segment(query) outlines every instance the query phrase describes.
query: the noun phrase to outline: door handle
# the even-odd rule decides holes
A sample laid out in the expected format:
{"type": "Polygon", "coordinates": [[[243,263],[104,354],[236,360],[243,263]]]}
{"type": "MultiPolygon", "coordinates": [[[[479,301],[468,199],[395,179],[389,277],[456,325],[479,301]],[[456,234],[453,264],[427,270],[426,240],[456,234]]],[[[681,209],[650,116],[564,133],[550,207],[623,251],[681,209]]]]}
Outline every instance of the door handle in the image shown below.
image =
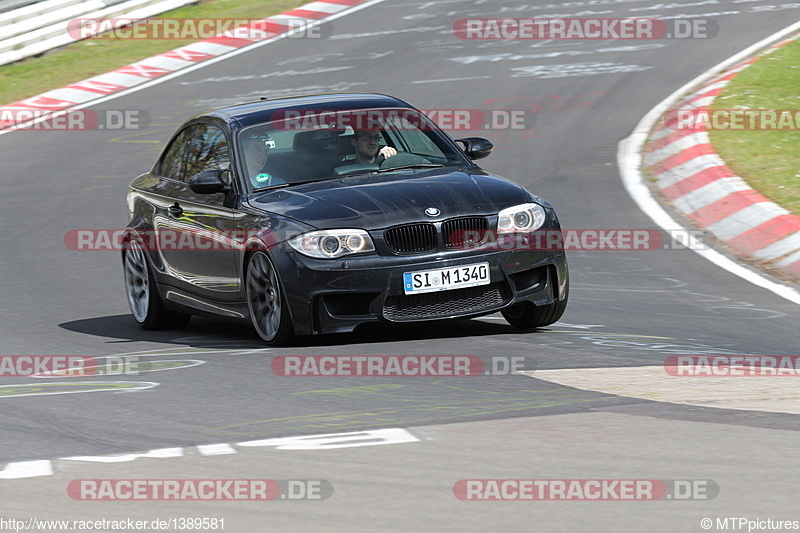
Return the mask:
{"type": "Polygon", "coordinates": [[[175,202],[173,205],[168,208],[169,213],[173,216],[175,217],[179,217],[183,214],[183,210],[178,203],[179,202],[175,202]]]}

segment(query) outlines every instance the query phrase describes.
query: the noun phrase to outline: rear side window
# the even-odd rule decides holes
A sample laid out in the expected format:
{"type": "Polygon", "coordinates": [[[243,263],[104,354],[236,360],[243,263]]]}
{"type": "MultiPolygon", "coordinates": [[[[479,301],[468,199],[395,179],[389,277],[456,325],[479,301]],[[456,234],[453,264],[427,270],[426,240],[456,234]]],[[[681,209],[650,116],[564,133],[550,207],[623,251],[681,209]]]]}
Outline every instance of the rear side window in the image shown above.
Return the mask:
{"type": "Polygon", "coordinates": [[[188,151],[186,161],[186,171],[184,175],[184,180],[188,181],[191,177],[202,172],[212,170],[227,170],[230,166],[229,146],[223,131],[218,127],[208,124],[198,124],[196,131],[188,145],[188,151]]]}
{"type": "Polygon", "coordinates": [[[184,162],[188,143],[196,129],[195,124],[184,129],[175,138],[161,161],[159,168],[159,175],[179,181],[183,181],[185,172],[185,167],[184,162]]]}

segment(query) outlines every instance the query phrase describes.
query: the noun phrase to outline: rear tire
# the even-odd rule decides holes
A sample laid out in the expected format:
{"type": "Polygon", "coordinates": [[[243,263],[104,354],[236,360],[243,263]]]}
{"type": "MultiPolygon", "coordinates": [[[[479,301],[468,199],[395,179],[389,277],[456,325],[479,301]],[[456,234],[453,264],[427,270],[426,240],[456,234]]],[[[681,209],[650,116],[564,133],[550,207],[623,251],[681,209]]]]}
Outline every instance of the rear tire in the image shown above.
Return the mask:
{"type": "Polygon", "coordinates": [[[566,308],[569,296],[569,280],[565,286],[565,293],[563,299],[544,306],[536,306],[530,302],[521,302],[501,311],[502,315],[510,325],[520,329],[532,329],[547,326],[559,320],[563,314],[566,308]]]}
{"type": "Polygon", "coordinates": [[[123,259],[127,299],[134,319],[144,330],[157,330],[181,328],[189,322],[191,315],[167,310],[164,306],[155,283],[154,278],[141,243],[135,239],[128,242],[124,251],[123,259]]]}

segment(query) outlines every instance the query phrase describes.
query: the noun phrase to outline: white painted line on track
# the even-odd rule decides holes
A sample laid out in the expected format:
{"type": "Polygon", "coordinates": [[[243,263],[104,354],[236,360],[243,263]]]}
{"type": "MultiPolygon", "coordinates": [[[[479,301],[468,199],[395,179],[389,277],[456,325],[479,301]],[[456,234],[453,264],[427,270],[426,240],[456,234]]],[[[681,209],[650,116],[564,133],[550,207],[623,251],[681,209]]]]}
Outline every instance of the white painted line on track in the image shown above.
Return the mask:
{"type": "Polygon", "coordinates": [[[377,430],[315,435],[300,437],[277,438],[248,441],[235,443],[241,447],[274,447],[281,450],[318,450],[380,445],[391,443],[408,443],[420,441],[405,429],[399,428],[389,428],[377,430]]]}
{"type": "MultiPolygon", "coordinates": [[[[762,49],[800,30],[800,21],[789,26],[730,57],[682,86],[648,112],[641,120],[630,135],[619,143],[617,157],[619,169],[624,186],[639,208],[645,213],[660,227],[666,231],[689,231],[673,219],[653,196],[644,182],[640,169],[642,161],[642,150],[650,131],[661,116],[691,90],[701,85],[723,71],[762,49]]],[[[704,249],[696,242],[692,242],[689,247],[696,253],[723,269],[796,304],[800,305],[800,292],[791,287],[777,283],[711,249],[704,249]]],[[[691,241],[697,241],[691,236],[691,241]]]]}
{"type": "Polygon", "coordinates": [[[491,78],[491,76],[475,76],[471,77],[451,78],[442,79],[422,80],[411,81],[410,84],[417,84],[434,83],[443,82],[462,81],[466,80],[487,79],[491,78]]]}
{"type": "Polygon", "coordinates": [[[52,463],[48,460],[36,460],[32,461],[27,461],[12,463],[8,464],[4,470],[0,471],[0,479],[14,479],[52,475],[53,473],[52,463]]]}
{"type": "Polygon", "coordinates": [[[33,396],[44,396],[101,392],[125,393],[130,392],[139,392],[156,387],[160,383],[152,382],[126,381],[84,381],[54,382],[44,381],[46,382],[5,385],[0,386],[0,400],[33,396]]]}
{"type": "Polygon", "coordinates": [[[129,462],[139,458],[167,458],[182,457],[184,454],[183,448],[169,448],[157,449],[142,453],[136,453],[117,455],[87,456],[75,456],[62,458],[62,460],[71,461],[91,462],[102,463],[116,463],[129,462]]]}
{"type": "MultiPolygon", "coordinates": [[[[279,450],[306,451],[323,451],[347,448],[420,442],[418,438],[402,427],[327,434],[274,438],[234,443],[238,447],[246,448],[269,447],[279,450]]],[[[110,464],[131,462],[140,459],[166,459],[181,458],[187,455],[185,451],[192,447],[175,447],[158,449],[137,453],[111,454],[92,456],[75,456],[49,460],[20,461],[8,463],[0,472],[0,479],[18,479],[54,475],[53,461],[63,461],[110,464]]],[[[234,454],[239,452],[232,444],[220,443],[194,446],[200,455],[209,456],[234,454]]]]}
{"type": "Polygon", "coordinates": [[[201,445],[196,447],[198,451],[201,455],[215,455],[232,454],[237,453],[235,449],[231,445],[224,443],[219,444],[201,445]]]}

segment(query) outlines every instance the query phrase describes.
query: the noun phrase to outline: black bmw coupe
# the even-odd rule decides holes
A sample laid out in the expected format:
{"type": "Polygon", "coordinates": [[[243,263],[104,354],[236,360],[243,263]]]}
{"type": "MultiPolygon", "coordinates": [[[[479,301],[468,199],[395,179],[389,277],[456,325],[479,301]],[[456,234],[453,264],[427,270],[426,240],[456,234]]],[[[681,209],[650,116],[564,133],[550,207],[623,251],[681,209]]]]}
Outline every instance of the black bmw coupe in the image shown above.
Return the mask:
{"type": "Polygon", "coordinates": [[[295,336],[347,332],[366,322],[404,323],[480,316],[500,311],[511,326],[526,329],[549,325],[561,318],[568,300],[569,285],[566,255],[560,247],[533,245],[532,235],[561,234],[553,206],[513,182],[486,172],[473,162],[490,154],[493,145],[486,139],[471,137],[454,141],[414,107],[393,97],[371,94],[332,94],[265,100],[228,107],[191,118],[176,131],[150,171],[132,181],[127,200],[130,217],[122,249],[127,298],[134,318],[145,330],[182,327],[192,314],[250,322],[266,344],[283,345],[295,336]]]}

